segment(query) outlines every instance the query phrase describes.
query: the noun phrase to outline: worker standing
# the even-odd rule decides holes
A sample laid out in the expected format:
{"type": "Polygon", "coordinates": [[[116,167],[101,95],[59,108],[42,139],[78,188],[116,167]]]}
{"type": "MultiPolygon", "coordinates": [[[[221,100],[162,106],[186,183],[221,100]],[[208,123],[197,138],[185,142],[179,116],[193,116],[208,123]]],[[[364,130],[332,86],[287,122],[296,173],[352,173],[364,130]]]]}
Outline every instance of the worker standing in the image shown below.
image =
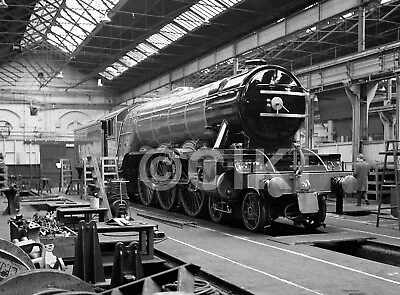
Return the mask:
{"type": "Polygon", "coordinates": [[[367,162],[364,161],[364,157],[363,154],[359,154],[357,158],[357,161],[354,165],[354,177],[356,178],[357,182],[357,199],[356,206],[361,206],[361,202],[363,198],[368,206],[369,205],[368,196],[367,198],[368,180],[369,166],[367,162]]]}

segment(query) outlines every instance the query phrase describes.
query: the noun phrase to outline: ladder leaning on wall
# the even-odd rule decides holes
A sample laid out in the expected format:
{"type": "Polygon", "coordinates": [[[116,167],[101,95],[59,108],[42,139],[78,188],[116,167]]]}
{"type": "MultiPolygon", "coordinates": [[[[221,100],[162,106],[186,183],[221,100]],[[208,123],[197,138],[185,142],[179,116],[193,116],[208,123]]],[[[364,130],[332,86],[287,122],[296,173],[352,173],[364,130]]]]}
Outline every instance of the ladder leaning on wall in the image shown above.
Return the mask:
{"type": "Polygon", "coordinates": [[[101,201],[101,206],[108,209],[105,217],[105,221],[109,220],[112,216],[107,196],[104,183],[101,174],[99,166],[98,161],[91,151],[90,147],[86,147],[84,151],[86,156],[84,163],[84,187],[85,197],[87,194],[88,186],[95,186],[98,190],[98,196],[101,201]]]}
{"type": "Polygon", "coordinates": [[[70,160],[68,159],[60,159],[60,183],[59,190],[60,192],[67,188],[69,185],[72,179],[72,165],[70,160]]]}
{"type": "Polygon", "coordinates": [[[109,181],[113,180],[118,179],[118,173],[117,158],[115,157],[101,157],[101,173],[103,184],[106,185],[109,181]]]}
{"type": "Polygon", "coordinates": [[[377,214],[376,227],[379,227],[379,223],[380,219],[392,219],[394,218],[381,216],[381,211],[388,209],[395,209],[394,213],[398,213],[397,214],[398,227],[400,231],[400,211],[399,172],[399,150],[400,141],[392,140],[385,141],[384,161],[383,165],[382,178],[382,182],[380,190],[380,194],[378,196],[378,209],[377,214]],[[382,203],[383,191],[385,187],[389,187],[394,190],[396,198],[395,199],[395,205],[393,205],[382,207],[382,203]],[[394,181],[387,179],[388,172],[389,168],[388,157],[393,157],[394,181]]]}

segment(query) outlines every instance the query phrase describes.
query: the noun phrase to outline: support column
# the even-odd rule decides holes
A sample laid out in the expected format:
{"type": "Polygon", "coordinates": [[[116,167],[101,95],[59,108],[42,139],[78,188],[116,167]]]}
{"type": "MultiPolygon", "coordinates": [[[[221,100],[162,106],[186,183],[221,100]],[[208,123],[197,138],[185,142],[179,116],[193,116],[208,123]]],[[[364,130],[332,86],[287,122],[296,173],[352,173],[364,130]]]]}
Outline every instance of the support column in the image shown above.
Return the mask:
{"type": "Polygon", "coordinates": [[[233,73],[234,75],[238,74],[239,65],[238,58],[236,57],[234,58],[233,59],[233,73]]]}
{"type": "Polygon", "coordinates": [[[313,144],[314,138],[313,139],[314,129],[314,103],[317,98],[315,94],[314,93],[310,93],[306,98],[306,109],[307,117],[305,121],[305,147],[308,148],[312,149],[313,148],[313,144]]]}
{"type": "Polygon", "coordinates": [[[396,117],[395,113],[392,112],[394,111],[380,111],[379,114],[380,119],[383,125],[384,131],[384,141],[391,140],[393,140],[395,137],[395,127],[396,117]]]}
{"type": "Polygon", "coordinates": [[[384,141],[393,140],[395,140],[396,136],[395,131],[396,133],[397,128],[396,127],[396,122],[397,114],[396,116],[397,109],[397,105],[395,105],[395,109],[393,111],[392,106],[392,96],[393,98],[392,91],[392,83],[391,79],[388,79],[386,87],[387,87],[387,96],[384,102],[384,106],[388,109],[385,110],[385,108],[381,111],[379,111],[379,116],[381,121],[383,125],[383,137],[384,141]]]}
{"type": "Polygon", "coordinates": [[[328,142],[333,142],[334,129],[334,125],[333,120],[328,120],[327,124],[328,134],[328,142]]]}
{"type": "Polygon", "coordinates": [[[396,79],[396,106],[395,125],[395,140],[400,140],[400,100],[400,76],[397,76],[396,79]]]}
{"type": "Polygon", "coordinates": [[[353,140],[352,149],[352,161],[355,162],[358,153],[362,152],[362,141],[368,139],[368,114],[369,106],[371,102],[375,95],[378,84],[377,82],[370,82],[357,85],[351,85],[345,86],[345,90],[348,97],[351,103],[352,107],[352,142],[353,140]]]}
{"type": "Polygon", "coordinates": [[[364,51],[365,49],[365,7],[362,6],[363,0],[358,0],[360,7],[359,5],[358,18],[358,52],[364,51]]]}

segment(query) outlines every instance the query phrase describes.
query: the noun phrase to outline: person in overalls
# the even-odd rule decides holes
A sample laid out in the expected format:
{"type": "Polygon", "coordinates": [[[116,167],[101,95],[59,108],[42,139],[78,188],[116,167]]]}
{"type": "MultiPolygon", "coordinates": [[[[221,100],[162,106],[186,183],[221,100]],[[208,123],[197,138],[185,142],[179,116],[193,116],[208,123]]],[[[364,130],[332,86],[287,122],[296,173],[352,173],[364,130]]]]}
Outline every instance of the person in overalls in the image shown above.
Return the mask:
{"type": "Polygon", "coordinates": [[[363,198],[367,204],[365,205],[369,205],[368,196],[367,198],[368,180],[369,166],[367,162],[364,161],[364,157],[363,154],[359,154],[357,158],[357,162],[354,165],[354,177],[356,178],[357,182],[357,199],[356,206],[361,206],[361,202],[363,198]]]}

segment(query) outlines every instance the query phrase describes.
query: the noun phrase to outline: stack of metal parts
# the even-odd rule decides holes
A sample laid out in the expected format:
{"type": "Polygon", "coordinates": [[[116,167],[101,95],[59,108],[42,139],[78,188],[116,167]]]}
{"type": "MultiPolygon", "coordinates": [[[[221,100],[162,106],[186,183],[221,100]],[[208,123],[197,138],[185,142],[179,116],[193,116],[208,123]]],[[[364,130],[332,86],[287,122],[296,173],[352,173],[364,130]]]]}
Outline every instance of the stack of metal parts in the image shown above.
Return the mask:
{"type": "MultiPolygon", "coordinates": [[[[171,294],[201,294],[197,291],[203,291],[206,284],[194,279],[199,267],[190,264],[186,264],[172,268],[164,268],[164,271],[146,276],[141,259],[139,244],[135,242],[125,245],[121,243],[116,243],[115,248],[111,281],[106,282],[102,268],[102,260],[99,241],[95,222],[86,223],[81,221],[76,246],[76,258],[74,262],[73,275],[58,271],[45,269],[35,270],[33,264],[28,255],[17,246],[5,241],[6,246],[0,245],[0,262],[14,266],[13,271],[3,275],[3,279],[0,283],[0,294],[71,294],[72,291],[76,294],[134,294],[153,295],[167,291],[171,294]],[[18,259],[16,252],[20,257],[18,259]]],[[[220,294],[216,292],[206,294],[220,294]]]]}
{"type": "Polygon", "coordinates": [[[62,236],[67,237],[71,235],[71,232],[67,230],[64,226],[59,226],[59,225],[56,218],[56,214],[53,212],[49,212],[39,211],[34,214],[30,222],[35,222],[33,223],[39,224],[40,228],[39,232],[40,236],[62,236]]]}
{"type": "Polygon", "coordinates": [[[123,179],[110,179],[106,184],[106,189],[107,197],[109,201],[111,211],[113,217],[124,217],[129,215],[129,199],[126,186],[127,181],[123,179]]]}
{"type": "Polygon", "coordinates": [[[70,230],[63,226],[59,226],[54,212],[39,211],[35,213],[32,217],[27,219],[22,216],[24,215],[18,214],[14,217],[10,218],[10,230],[11,240],[17,239],[21,239],[23,237],[27,237],[38,242],[39,242],[40,237],[51,236],[55,237],[60,236],[68,237],[72,234],[70,230]]]}

